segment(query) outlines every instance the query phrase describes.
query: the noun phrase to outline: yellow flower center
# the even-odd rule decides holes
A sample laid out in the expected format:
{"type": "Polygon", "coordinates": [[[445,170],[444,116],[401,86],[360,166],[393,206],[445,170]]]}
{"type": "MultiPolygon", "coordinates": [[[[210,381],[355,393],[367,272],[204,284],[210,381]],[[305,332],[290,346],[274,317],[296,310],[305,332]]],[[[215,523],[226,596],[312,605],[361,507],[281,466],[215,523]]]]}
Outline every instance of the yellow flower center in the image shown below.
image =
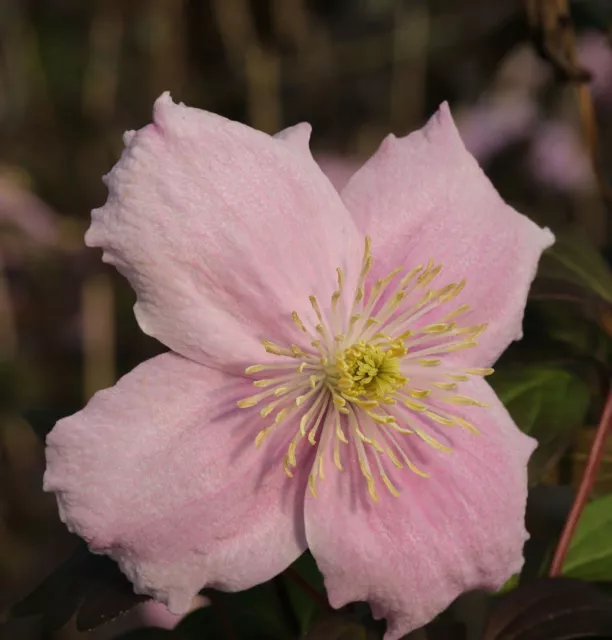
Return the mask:
{"type": "Polygon", "coordinates": [[[292,417],[293,429],[284,462],[285,471],[291,478],[298,463],[298,447],[305,442],[317,448],[308,481],[311,493],[316,496],[317,482],[325,479],[325,461],[330,458],[338,471],[344,471],[342,447],[352,446],[368,491],[373,501],[377,502],[379,482],[395,497],[401,495],[393,480],[398,470],[407,469],[425,479],[430,475],[414,463],[411,453],[416,441],[447,454],[452,450],[444,441],[444,431],[453,427],[466,429],[477,434],[477,428],[453,407],[485,406],[477,399],[458,393],[459,385],[474,376],[489,375],[494,370],[486,368],[459,369],[444,359],[448,354],[474,346],[487,325],[459,326],[457,320],[469,310],[467,303],[449,310],[447,306],[461,294],[466,280],[436,288],[430,286],[443,268],[430,260],[427,265],[419,265],[399,279],[402,267],[373,283],[367,281],[374,262],[370,250],[370,239],[366,238],[362,266],[352,300],[345,301],[344,273],[338,268],[338,288],[332,295],[330,308],[322,310],[315,296],[309,296],[314,315],[305,321],[294,311],[291,318],[310,346],[283,346],[264,339],[263,346],[267,352],[280,358],[277,364],[255,364],[246,369],[246,374],[257,376],[252,385],[263,390],[238,402],[238,407],[248,409],[265,401],[258,414],[271,422],[256,434],[255,443],[258,447],[273,433],[283,429],[292,417]]]}
{"type": "Polygon", "coordinates": [[[400,365],[400,357],[406,354],[407,350],[401,342],[384,349],[375,344],[361,340],[343,351],[337,356],[335,364],[331,367],[328,376],[330,382],[347,401],[353,401],[361,396],[366,398],[380,401],[391,398],[392,394],[406,384],[407,378],[401,374],[400,365]]]}

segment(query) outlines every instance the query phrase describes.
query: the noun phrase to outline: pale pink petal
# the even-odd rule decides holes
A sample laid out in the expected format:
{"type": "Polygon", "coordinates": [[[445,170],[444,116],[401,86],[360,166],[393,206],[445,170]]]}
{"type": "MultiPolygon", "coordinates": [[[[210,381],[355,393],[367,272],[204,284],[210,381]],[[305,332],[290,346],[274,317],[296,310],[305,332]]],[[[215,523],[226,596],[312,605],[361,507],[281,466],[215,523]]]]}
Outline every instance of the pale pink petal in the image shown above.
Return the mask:
{"type": "Polygon", "coordinates": [[[138,590],[166,604],[173,613],[185,613],[197,591],[205,585],[230,590],[244,589],[273,577],[291,563],[305,548],[303,525],[304,483],[297,477],[288,479],[282,469],[282,456],[287,446],[257,451],[253,442],[260,425],[235,405],[237,400],[253,392],[248,381],[198,364],[170,353],[149,360],[121,379],[115,387],[98,393],[82,411],[59,422],[47,438],[47,467],[44,490],[56,492],[61,516],[71,530],[87,540],[92,550],[113,556],[138,590]]]}
{"type": "Polygon", "coordinates": [[[104,248],[104,260],[113,264],[130,280],[139,298],[134,310],[141,328],[177,352],[200,362],[234,371],[261,360],[263,338],[292,343],[302,339],[291,321],[291,311],[312,316],[308,296],[314,294],[322,301],[329,301],[336,285],[336,267],[344,268],[348,278],[359,270],[362,244],[351,217],[338,195],[312,159],[306,143],[309,129],[301,127],[288,139],[272,137],[216,115],[173,103],[166,93],[154,105],[154,123],[137,132],[126,133],[127,150],[106,179],[110,191],[106,205],[92,212],[92,224],[86,236],[87,244],[104,248]]]}
{"type": "Polygon", "coordinates": [[[274,137],[284,141],[292,145],[295,149],[308,154],[310,153],[310,149],[309,145],[312,128],[309,123],[302,122],[284,129],[277,133],[274,137]]]}
{"type": "MultiPolygon", "coordinates": [[[[170,613],[164,605],[150,600],[138,606],[136,613],[140,622],[139,627],[145,626],[169,629],[173,629],[184,617],[184,615],[177,615],[170,613]]],[[[189,608],[189,612],[211,605],[209,600],[202,596],[196,596],[191,603],[189,608]]]]}
{"type": "Polygon", "coordinates": [[[339,473],[328,458],[325,481],[318,483],[317,498],[307,493],[305,513],[308,544],[324,576],[330,602],[336,608],[352,601],[369,601],[375,616],[388,618],[386,640],[396,640],[406,633],[425,624],[443,610],[462,592],[477,588],[496,589],[523,566],[522,548],[527,536],[524,525],[526,497],[527,461],[536,443],[519,431],[491,389],[481,378],[461,386],[466,393],[491,405],[454,412],[475,423],[481,431],[481,436],[456,427],[440,427],[434,435],[454,448],[452,453],[442,453],[410,435],[407,447],[414,463],[431,476],[423,478],[404,468],[399,470],[389,464],[388,473],[402,494],[394,498],[377,479],[378,504],[373,503],[367,495],[364,479],[354,460],[339,473]]]}
{"type": "Polygon", "coordinates": [[[521,337],[521,326],[526,297],[542,250],[552,243],[554,237],[548,230],[540,228],[505,203],[463,145],[446,104],[442,106],[424,128],[404,138],[388,137],[370,160],[356,173],[342,192],[342,196],[361,230],[372,237],[372,251],[374,258],[373,277],[379,277],[400,266],[410,269],[431,259],[443,265],[441,278],[447,283],[467,279],[467,285],[459,302],[471,304],[471,312],[463,317],[468,324],[489,323],[489,329],[480,337],[478,348],[458,352],[457,356],[484,365],[493,362],[511,341],[521,337]]]}

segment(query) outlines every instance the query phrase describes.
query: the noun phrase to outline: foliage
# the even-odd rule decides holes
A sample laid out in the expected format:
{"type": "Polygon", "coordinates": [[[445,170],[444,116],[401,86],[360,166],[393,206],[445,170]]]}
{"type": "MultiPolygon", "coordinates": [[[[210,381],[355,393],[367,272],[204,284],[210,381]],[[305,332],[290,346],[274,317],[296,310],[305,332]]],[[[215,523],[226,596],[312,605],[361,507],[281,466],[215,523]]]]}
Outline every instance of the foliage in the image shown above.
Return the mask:
{"type": "Polygon", "coordinates": [[[567,448],[576,429],[583,425],[590,400],[588,387],[578,376],[566,370],[545,365],[516,366],[503,370],[492,377],[491,382],[496,391],[517,424],[523,431],[537,440],[539,445],[530,462],[530,475],[532,482],[540,480],[552,467],[567,448]]]}
{"type": "Polygon", "coordinates": [[[587,505],[582,515],[564,564],[563,571],[565,575],[590,581],[612,582],[612,495],[608,495],[595,500],[587,505]]]}

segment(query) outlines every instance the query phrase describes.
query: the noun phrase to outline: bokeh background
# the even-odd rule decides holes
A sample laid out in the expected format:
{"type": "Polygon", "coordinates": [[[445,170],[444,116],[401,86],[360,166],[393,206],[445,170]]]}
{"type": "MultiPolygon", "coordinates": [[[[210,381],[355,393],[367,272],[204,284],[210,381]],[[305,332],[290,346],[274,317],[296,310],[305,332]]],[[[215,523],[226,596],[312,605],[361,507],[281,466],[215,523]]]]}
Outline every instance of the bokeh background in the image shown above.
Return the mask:
{"type": "MultiPolygon", "coordinates": [[[[541,440],[531,468],[532,484],[575,485],[584,463],[612,364],[612,277],[608,260],[612,243],[609,182],[612,165],[612,3],[608,1],[428,0],[0,0],[0,611],[24,596],[73,551],[75,543],[57,520],[54,501],[40,491],[44,461],[42,440],[57,418],[77,410],[96,390],[112,385],[119,376],[163,349],[137,329],[131,309],[135,297],[125,282],[82,243],[91,208],[103,204],[106,191],[100,179],[120,156],[122,131],[146,125],[156,96],[168,89],[175,100],[213,111],[271,133],[305,119],[313,124],[312,148],[323,167],[337,184],[344,182],[390,131],[400,136],[421,125],[442,101],[448,100],[465,142],[506,200],[524,213],[559,232],[560,244],[544,261],[526,315],[525,339],[503,357],[493,381],[520,426],[541,440]],[[572,21],[558,19],[568,8],[572,21]]],[[[150,606],[90,637],[114,637],[131,625],[174,622],[150,606]]],[[[78,638],[73,621],[57,632],[43,632],[34,624],[0,630],[8,638],[78,638]]],[[[612,491],[612,450],[609,445],[595,491],[612,491]]]]}

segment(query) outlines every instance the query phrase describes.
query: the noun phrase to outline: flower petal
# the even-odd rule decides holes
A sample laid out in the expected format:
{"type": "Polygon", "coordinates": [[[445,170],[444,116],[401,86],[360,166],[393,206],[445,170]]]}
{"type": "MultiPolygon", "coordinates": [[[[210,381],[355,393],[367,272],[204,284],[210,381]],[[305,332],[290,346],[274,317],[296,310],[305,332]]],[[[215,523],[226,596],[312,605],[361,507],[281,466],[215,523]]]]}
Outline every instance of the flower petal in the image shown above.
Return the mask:
{"type": "Polygon", "coordinates": [[[354,176],[342,192],[343,200],[352,213],[359,228],[372,237],[372,251],[375,261],[372,278],[379,277],[402,265],[410,269],[431,259],[444,266],[440,277],[447,282],[459,282],[466,277],[467,283],[460,302],[471,304],[471,312],[463,317],[468,325],[488,323],[488,329],[479,340],[479,347],[458,353],[457,358],[469,358],[471,363],[485,366],[495,361],[511,341],[521,337],[521,325],[526,298],[541,252],[554,241],[550,231],[539,227],[505,203],[464,146],[453,122],[448,106],[444,104],[423,129],[401,139],[389,136],[370,160],[354,176]]]}
{"type": "Polygon", "coordinates": [[[311,156],[307,146],[308,127],[300,126],[286,136],[272,137],[216,115],[173,103],[166,93],[154,105],[154,124],[125,135],[127,147],[119,162],[107,177],[109,197],[105,206],[92,212],[92,224],[86,236],[87,245],[103,247],[105,260],[115,265],[131,282],[139,298],[134,310],[141,328],[178,353],[202,363],[234,371],[259,361],[263,350],[259,340],[271,338],[288,343],[296,341],[296,329],[291,320],[292,310],[307,316],[312,313],[308,298],[312,293],[324,301],[330,300],[336,284],[336,267],[358,274],[362,250],[360,238],[348,211],[311,156]]]}
{"type": "Polygon", "coordinates": [[[167,604],[173,613],[185,613],[194,595],[205,585],[228,590],[244,589],[268,579],[284,569],[305,549],[303,526],[304,481],[287,478],[272,449],[256,450],[253,442],[258,428],[236,406],[236,400],[249,393],[248,381],[167,353],[144,363],[120,380],[115,387],[98,393],[82,411],[59,422],[47,438],[45,490],[56,492],[62,521],[87,541],[93,551],[107,554],[116,559],[137,590],[167,604]]]}
{"type": "Polygon", "coordinates": [[[335,468],[317,488],[317,498],[307,494],[305,508],[306,533],[309,546],[323,574],[331,604],[336,608],[352,601],[369,601],[375,617],[386,617],[389,623],[385,640],[395,640],[411,630],[425,624],[446,607],[462,592],[477,588],[496,589],[522,566],[522,548],[527,535],[523,524],[526,499],[527,462],[535,442],[521,433],[486,382],[476,379],[462,386],[462,391],[489,404],[489,408],[460,407],[456,413],[478,425],[482,435],[475,435],[458,427],[440,427],[435,435],[445,434],[454,451],[445,454],[427,445],[415,436],[406,436],[409,443],[407,452],[429,477],[423,478],[406,469],[387,469],[393,483],[401,489],[400,498],[393,497],[376,478],[379,503],[373,503],[367,496],[365,481],[355,461],[339,473],[335,468]]]}

